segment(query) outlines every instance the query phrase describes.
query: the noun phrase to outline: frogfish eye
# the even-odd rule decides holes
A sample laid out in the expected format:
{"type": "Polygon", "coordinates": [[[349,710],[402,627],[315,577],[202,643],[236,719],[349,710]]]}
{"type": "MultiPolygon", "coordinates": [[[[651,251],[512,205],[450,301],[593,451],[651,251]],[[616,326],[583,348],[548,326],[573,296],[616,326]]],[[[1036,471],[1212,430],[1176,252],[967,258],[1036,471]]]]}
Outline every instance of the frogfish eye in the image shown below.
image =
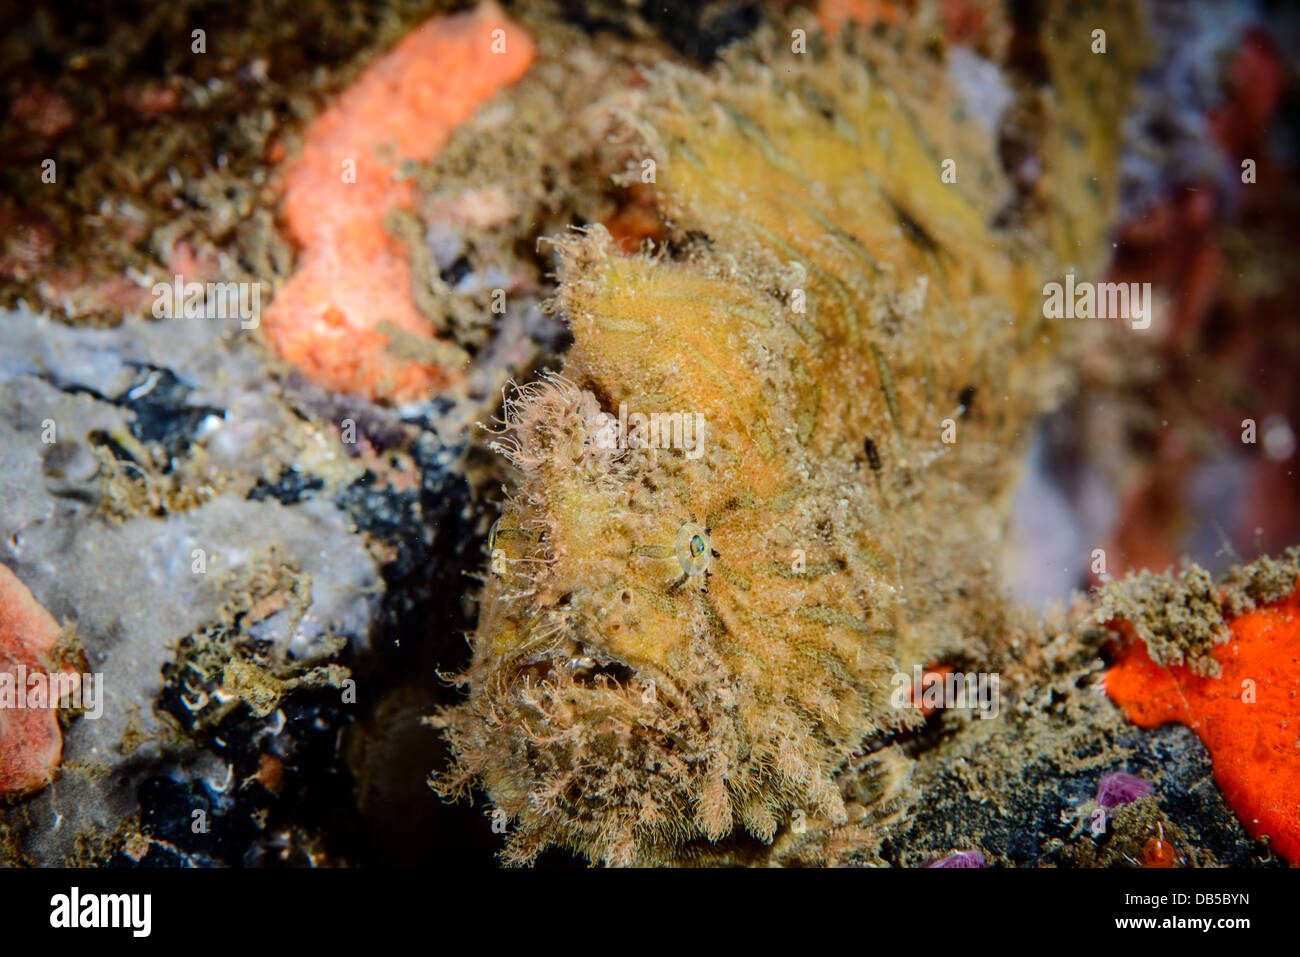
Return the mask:
{"type": "Polygon", "coordinates": [[[686,523],[679,527],[675,551],[684,573],[688,575],[702,575],[708,568],[711,547],[706,530],[694,523],[686,523]]]}

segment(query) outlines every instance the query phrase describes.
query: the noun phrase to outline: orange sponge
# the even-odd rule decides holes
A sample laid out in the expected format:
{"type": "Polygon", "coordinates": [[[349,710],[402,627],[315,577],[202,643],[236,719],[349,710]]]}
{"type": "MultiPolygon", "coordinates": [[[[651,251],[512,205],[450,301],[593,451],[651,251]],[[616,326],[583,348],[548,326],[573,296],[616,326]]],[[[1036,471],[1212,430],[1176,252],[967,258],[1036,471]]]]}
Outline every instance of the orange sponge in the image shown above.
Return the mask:
{"type": "Polygon", "coordinates": [[[46,670],[46,656],[53,651],[59,636],[59,626],[21,581],[4,565],[0,563],[0,684],[9,686],[0,690],[0,796],[21,794],[40,789],[48,783],[61,759],[62,740],[55,707],[26,707],[27,675],[46,670]]]}
{"type": "Polygon", "coordinates": [[[1272,847],[1292,864],[1300,864],[1300,591],[1299,587],[1288,598],[1229,621],[1233,638],[1214,647],[1212,654],[1222,670],[1218,677],[1199,677],[1184,666],[1162,667],[1152,662],[1142,641],[1126,645],[1104,681],[1108,694],[1136,725],[1150,729],[1175,720],[1195,730],[1211,753],[1216,783],[1251,835],[1270,838],[1272,847]]]}
{"type": "Polygon", "coordinates": [[[414,187],[397,176],[402,160],[429,160],[445,143],[453,129],[499,89],[521,77],[535,56],[531,39],[490,2],[473,12],[427,20],[371,65],[309,128],[303,147],[284,177],[283,217],[292,238],[302,246],[298,269],[267,310],[265,328],[272,346],[316,382],[338,391],[403,399],[418,397],[438,388],[455,376],[455,371],[400,358],[386,351],[388,339],[375,328],[384,320],[417,335],[430,336],[429,323],[417,311],[411,293],[411,271],[403,248],[382,226],[391,208],[411,206],[414,187]]]}

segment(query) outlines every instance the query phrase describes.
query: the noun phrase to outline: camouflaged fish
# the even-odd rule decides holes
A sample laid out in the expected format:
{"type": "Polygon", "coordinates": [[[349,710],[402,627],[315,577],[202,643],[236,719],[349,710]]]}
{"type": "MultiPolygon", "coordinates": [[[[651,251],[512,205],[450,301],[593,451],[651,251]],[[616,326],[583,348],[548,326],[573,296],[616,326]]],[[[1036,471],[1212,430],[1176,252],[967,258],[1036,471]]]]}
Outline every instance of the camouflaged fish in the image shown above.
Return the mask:
{"type": "Polygon", "coordinates": [[[846,811],[834,774],[866,739],[918,720],[889,701],[893,675],[944,657],[979,662],[984,640],[1001,622],[988,610],[1007,497],[1034,420],[1066,387],[1072,329],[1043,315],[1042,283],[1066,268],[1096,269],[1114,208],[1115,124],[1131,75],[1118,54],[1105,63],[1088,61],[1091,28],[1110,23],[1112,47],[1137,34],[1120,7],[1106,18],[1046,24],[1042,45],[1055,81],[1030,95],[1041,121],[1037,193],[1017,203],[990,133],[964,115],[938,52],[883,34],[853,34],[805,55],[759,40],[734,53],[714,75],[664,67],[636,121],[639,149],[653,161],[656,196],[674,238],[672,253],[624,255],[599,228],[566,243],[557,304],[575,337],[561,373],[524,386],[509,398],[496,446],[517,469],[517,485],[495,528],[464,704],[441,715],[455,763],[438,785],[448,794],[478,785],[508,818],[506,859],[526,863],[552,843],[611,864],[698,861],[729,842],[768,843],[800,813],[836,822],[846,811]],[[703,425],[696,445],[680,425],[696,414],[703,425]]]}

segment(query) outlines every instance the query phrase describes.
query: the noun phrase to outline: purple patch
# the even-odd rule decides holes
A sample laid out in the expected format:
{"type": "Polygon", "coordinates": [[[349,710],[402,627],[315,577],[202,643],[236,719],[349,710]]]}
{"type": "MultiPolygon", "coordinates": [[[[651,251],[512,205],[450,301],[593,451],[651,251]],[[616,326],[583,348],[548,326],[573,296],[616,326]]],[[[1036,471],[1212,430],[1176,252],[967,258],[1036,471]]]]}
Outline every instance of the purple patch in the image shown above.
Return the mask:
{"type": "Polygon", "coordinates": [[[982,868],[987,866],[984,856],[978,851],[957,851],[944,857],[930,862],[923,866],[927,868],[982,868]]]}
{"type": "Polygon", "coordinates": [[[1104,808],[1111,809],[1134,801],[1151,793],[1153,789],[1151,783],[1139,777],[1123,772],[1114,772],[1102,778],[1099,784],[1096,801],[1104,808]]]}

